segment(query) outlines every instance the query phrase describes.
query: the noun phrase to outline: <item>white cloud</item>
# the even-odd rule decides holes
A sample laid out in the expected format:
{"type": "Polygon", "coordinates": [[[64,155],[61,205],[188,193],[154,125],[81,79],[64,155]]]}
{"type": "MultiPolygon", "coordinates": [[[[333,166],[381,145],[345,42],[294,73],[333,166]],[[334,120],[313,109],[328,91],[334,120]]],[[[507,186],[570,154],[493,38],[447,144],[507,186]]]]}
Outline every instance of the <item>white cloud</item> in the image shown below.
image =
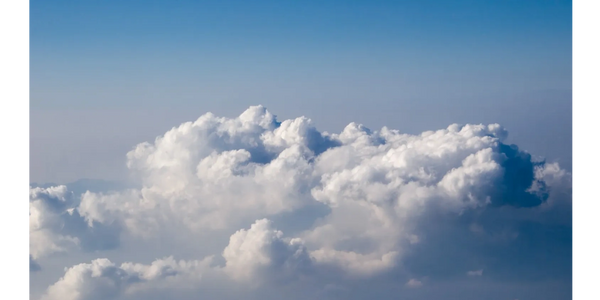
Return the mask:
{"type": "MultiPolygon", "coordinates": [[[[236,118],[221,118],[209,113],[172,129],[151,143],[138,144],[127,156],[127,166],[140,180],[142,188],[108,193],[85,193],[69,212],[78,216],[91,231],[111,225],[133,237],[168,240],[172,236],[188,236],[192,239],[207,232],[232,234],[222,253],[225,265],[204,270],[215,274],[222,272],[236,282],[243,282],[255,285],[297,280],[314,275],[340,274],[338,280],[374,277],[403,266],[403,258],[415,247],[425,245],[429,238],[427,228],[429,212],[457,218],[467,213],[500,207],[524,207],[523,214],[531,212],[529,207],[548,206],[553,203],[570,203],[570,175],[556,165],[532,161],[528,154],[503,144],[508,132],[498,125],[452,125],[444,129],[411,135],[386,128],[374,132],[353,122],[338,134],[320,133],[303,117],[280,122],[262,106],[250,108],[236,118]],[[327,214],[310,219],[310,225],[284,236],[268,218],[293,214],[308,206],[317,204],[327,207],[327,214]]],[[[166,274],[159,267],[125,264],[118,267],[108,261],[101,260],[73,267],[48,291],[48,295],[63,295],[67,299],[86,299],[97,293],[123,293],[163,277],[148,274],[166,274]]],[[[35,258],[44,251],[57,251],[66,248],[63,240],[69,237],[50,230],[51,234],[33,235],[31,252],[35,258]]],[[[30,203],[32,228],[39,231],[54,228],[51,210],[39,208],[45,201],[30,203]]],[[[64,187],[43,191],[54,198],[51,203],[66,203],[64,187]]],[[[464,231],[484,233],[483,226],[470,219],[464,231]]],[[[423,284],[419,280],[410,279],[406,285],[414,288],[423,284]]],[[[187,274],[186,267],[177,264],[180,271],[187,274]]],[[[176,269],[173,262],[165,264],[176,269]]],[[[283,216],[278,222],[287,222],[283,216]]]]}
{"type": "Polygon", "coordinates": [[[483,274],[483,269],[479,269],[481,270],[477,270],[469,271],[468,270],[467,275],[472,276],[482,276],[483,274]]]}
{"type": "Polygon", "coordinates": [[[64,252],[69,248],[78,246],[79,240],[75,237],[67,235],[61,234],[61,229],[64,225],[63,215],[69,213],[68,209],[73,205],[72,194],[68,192],[65,186],[57,186],[46,188],[36,188],[30,189],[29,208],[30,255],[34,260],[46,255],[56,252],[64,252]]]}
{"type": "Polygon", "coordinates": [[[120,229],[110,224],[106,225],[100,224],[86,223],[84,218],[80,215],[76,207],[80,207],[79,199],[75,198],[72,192],[67,190],[65,185],[44,188],[38,187],[34,188],[30,187],[29,210],[30,270],[38,270],[43,267],[37,261],[53,254],[80,251],[87,252],[118,247],[120,229]]]}
{"type": "Polygon", "coordinates": [[[406,284],[407,287],[413,288],[417,288],[422,286],[423,284],[422,282],[416,279],[410,279],[406,284]]]}
{"type": "Polygon", "coordinates": [[[559,205],[571,205],[571,186],[572,188],[571,175],[559,167],[558,163],[546,163],[535,168],[535,180],[530,190],[534,193],[544,192],[547,192],[548,200],[541,206],[545,208],[559,205]]]}
{"type": "Polygon", "coordinates": [[[208,269],[210,258],[200,261],[176,261],[171,257],[157,260],[148,265],[128,263],[124,263],[119,266],[107,259],[96,259],[89,263],[78,264],[66,270],[65,275],[58,281],[49,287],[46,293],[42,296],[42,300],[73,300],[96,299],[113,299],[123,294],[129,294],[162,287],[166,284],[170,288],[185,287],[191,288],[200,281],[203,270],[208,269]]]}
{"type": "Polygon", "coordinates": [[[271,222],[266,219],[261,219],[256,221],[248,230],[242,229],[233,234],[230,238],[229,244],[224,250],[222,254],[226,261],[224,269],[226,273],[236,280],[248,281],[253,279],[260,281],[264,278],[271,279],[276,278],[280,280],[286,277],[302,275],[302,272],[311,267],[311,260],[301,240],[299,239],[285,239],[282,232],[273,228],[271,222]]]}
{"type": "Polygon", "coordinates": [[[178,220],[191,229],[217,229],[228,228],[230,220],[239,220],[238,226],[267,215],[271,215],[301,207],[309,200],[313,177],[312,166],[309,162],[327,139],[311,127],[308,119],[301,118],[279,124],[272,115],[262,107],[252,107],[235,119],[220,118],[208,113],[194,122],[185,123],[157,138],[154,144],[143,143],[127,154],[129,168],[141,178],[144,187],[135,195],[131,193],[124,195],[125,200],[115,196],[88,194],[84,195],[83,203],[90,204],[82,208],[82,213],[90,220],[101,222],[110,218],[108,214],[120,215],[124,219],[137,219],[139,214],[145,214],[146,219],[154,218],[157,223],[164,216],[170,221],[178,220]],[[160,212],[152,211],[160,205],[160,212]]]}

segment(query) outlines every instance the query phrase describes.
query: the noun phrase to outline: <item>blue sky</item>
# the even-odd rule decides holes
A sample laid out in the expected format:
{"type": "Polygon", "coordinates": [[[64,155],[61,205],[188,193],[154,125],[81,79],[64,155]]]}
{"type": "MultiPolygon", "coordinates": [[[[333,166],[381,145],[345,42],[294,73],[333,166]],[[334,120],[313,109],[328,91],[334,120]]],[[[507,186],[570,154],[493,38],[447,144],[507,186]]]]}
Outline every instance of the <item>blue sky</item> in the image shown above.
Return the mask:
{"type": "Polygon", "coordinates": [[[83,177],[122,179],[123,153],[135,144],[148,139],[185,120],[191,120],[208,111],[229,116],[237,115],[250,105],[263,104],[284,118],[307,115],[323,130],[338,131],[354,120],[375,129],[385,125],[412,133],[441,128],[451,123],[500,122],[512,133],[536,132],[518,140],[528,149],[570,167],[571,94],[571,1],[160,1],[33,1],[31,5],[31,131],[33,148],[32,181],[73,181],[83,177]],[[99,155],[108,155],[103,165],[56,168],[57,161],[67,159],[65,153],[77,148],[78,157],[90,151],[80,147],[95,143],[104,148],[99,155]],[[121,128],[121,141],[110,137],[115,131],[105,131],[101,120],[108,119],[121,128]],[[105,138],[93,141],[77,128],[90,127],[105,138]],[[53,151],[47,141],[58,141],[64,146],[53,151]],[[150,116],[132,121],[142,110],[150,116]],[[116,172],[99,170],[108,164],[116,172]],[[136,123],[140,128],[128,133],[136,123]],[[531,142],[544,136],[544,141],[531,142]]]}
{"type": "Polygon", "coordinates": [[[324,99],[358,101],[367,98],[385,98],[391,101],[407,98],[416,100],[479,97],[502,92],[517,93],[571,88],[571,1],[299,1],[291,4],[277,1],[32,1],[31,10],[32,108],[83,107],[166,106],[165,100],[178,107],[199,101],[267,101],[277,98],[318,102],[324,99]]]}

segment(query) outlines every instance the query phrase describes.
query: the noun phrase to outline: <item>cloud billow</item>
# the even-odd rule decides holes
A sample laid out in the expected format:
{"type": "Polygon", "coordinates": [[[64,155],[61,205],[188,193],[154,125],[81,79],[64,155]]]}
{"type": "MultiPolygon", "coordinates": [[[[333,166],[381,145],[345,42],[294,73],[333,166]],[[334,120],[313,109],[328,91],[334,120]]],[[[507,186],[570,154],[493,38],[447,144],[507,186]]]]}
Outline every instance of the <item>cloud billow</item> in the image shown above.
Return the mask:
{"type": "Polygon", "coordinates": [[[44,188],[40,187],[30,188],[29,207],[30,261],[31,269],[36,270],[41,268],[35,260],[56,253],[67,252],[73,249],[80,249],[84,251],[91,251],[113,249],[119,247],[119,233],[120,229],[113,224],[103,224],[91,222],[89,227],[84,218],[80,216],[77,210],[79,199],[63,185],[44,188]]]}
{"type": "MultiPolygon", "coordinates": [[[[349,282],[364,282],[380,277],[399,278],[397,284],[414,292],[430,283],[423,278],[443,278],[427,272],[419,256],[444,258],[444,254],[431,248],[452,244],[455,237],[469,241],[464,248],[450,247],[449,256],[466,257],[485,246],[495,243],[509,249],[523,222],[552,223],[558,220],[548,217],[558,209],[570,205],[570,175],[555,164],[531,160],[531,155],[504,143],[508,132],[499,125],[451,125],[445,129],[411,135],[387,128],[372,132],[361,124],[351,123],[339,134],[319,132],[305,116],[280,122],[265,107],[253,106],[236,118],[222,118],[209,113],[172,129],[151,143],[141,143],[127,154],[127,166],[140,181],[142,188],[106,193],[86,193],[71,207],[60,197],[46,203],[45,210],[35,209],[54,213],[67,209],[85,230],[61,232],[51,223],[36,223],[36,230],[47,232],[44,243],[36,242],[32,252],[33,256],[67,249],[69,243],[77,244],[94,234],[102,241],[87,248],[118,248],[118,234],[147,239],[180,235],[194,236],[204,232],[229,233],[229,243],[223,247],[221,264],[208,257],[195,278],[201,287],[205,278],[247,287],[251,291],[258,286],[279,288],[283,285],[310,286],[312,290],[344,291],[349,282]],[[286,217],[318,205],[328,208],[320,216],[308,214],[303,227],[284,234],[275,225],[285,226],[286,217]],[[506,227],[497,229],[490,220],[500,220],[506,227]]],[[[46,296],[79,295],[68,299],[97,299],[93,283],[106,277],[114,288],[109,297],[132,297],[144,284],[124,278],[149,278],[175,286],[178,276],[149,277],[131,269],[129,264],[119,267],[107,261],[96,261],[71,268],[48,292],[46,296]],[[96,268],[115,268],[124,275],[116,279],[111,275],[93,275],[96,268]],[[73,282],[85,284],[85,292],[73,282]],[[71,276],[82,280],[71,282],[71,276]]],[[[439,265],[430,269],[475,278],[494,274],[492,259],[456,259],[457,263],[439,265]]],[[[46,194],[66,194],[67,190],[52,187],[46,194]]],[[[140,264],[136,270],[148,270],[140,264]]]]}

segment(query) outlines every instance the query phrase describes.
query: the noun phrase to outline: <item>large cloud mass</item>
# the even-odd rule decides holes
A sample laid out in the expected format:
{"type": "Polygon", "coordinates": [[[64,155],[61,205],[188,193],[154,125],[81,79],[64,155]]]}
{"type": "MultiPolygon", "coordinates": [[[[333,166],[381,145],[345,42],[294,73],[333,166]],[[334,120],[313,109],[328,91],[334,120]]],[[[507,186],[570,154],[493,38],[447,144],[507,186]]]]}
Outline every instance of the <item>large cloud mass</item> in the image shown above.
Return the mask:
{"type": "MultiPolygon", "coordinates": [[[[476,256],[478,249],[505,249],[541,246],[519,243],[518,235],[527,237],[557,226],[570,226],[570,175],[555,164],[534,160],[531,155],[504,143],[508,132],[499,125],[451,125],[445,129],[411,135],[387,128],[373,131],[352,122],[339,134],[320,133],[305,116],[280,122],[262,106],[254,106],[233,119],[218,117],[209,113],[172,129],[151,143],[141,143],[127,154],[127,165],[140,182],[140,189],[103,193],[86,192],[79,198],[70,196],[64,187],[33,188],[30,199],[31,254],[33,259],[55,252],[78,248],[92,237],[97,243],[85,249],[109,249],[119,246],[119,235],[142,240],[180,236],[199,237],[211,232],[230,236],[228,244],[222,246],[221,259],[175,263],[171,258],[146,265],[127,263],[118,266],[104,258],[69,268],[63,278],[47,289],[47,299],[112,299],[120,295],[131,296],[135,288],[151,281],[166,282],[182,274],[208,274],[246,286],[305,284],[324,292],[313,297],[327,298],[347,282],[363,282],[383,276],[397,279],[395,285],[416,290],[438,274],[486,277],[499,257],[476,256]],[[79,230],[64,230],[68,218],[79,230]],[[426,259],[431,263],[430,275],[420,262],[426,259]],[[432,247],[446,247],[447,251],[431,252],[432,247]],[[285,234],[274,225],[289,228],[285,234]],[[288,226],[296,219],[303,219],[295,226],[288,226]],[[474,259],[463,259],[469,251],[474,259]],[[457,258],[443,263],[445,256],[457,258]]],[[[554,241],[548,236],[541,244],[554,241]]]]}

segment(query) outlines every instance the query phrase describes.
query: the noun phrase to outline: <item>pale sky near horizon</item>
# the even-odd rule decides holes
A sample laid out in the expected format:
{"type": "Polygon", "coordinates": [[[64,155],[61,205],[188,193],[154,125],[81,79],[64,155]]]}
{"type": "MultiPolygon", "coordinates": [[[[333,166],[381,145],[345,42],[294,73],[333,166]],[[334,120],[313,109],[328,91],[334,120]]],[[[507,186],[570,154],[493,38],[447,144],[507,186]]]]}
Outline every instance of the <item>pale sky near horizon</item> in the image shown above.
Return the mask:
{"type": "MultiPolygon", "coordinates": [[[[561,167],[572,170],[571,97],[570,92],[549,91],[545,93],[535,93],[486,101],[480,100],[463,100],[459,102],[432,101],[383,103],[373,108],[377,101],[370,101],[364,104],[324,103],[318,105],[277,103],[265,106],[283,120],[304,115],[312,119],[319,130],[338,133],[350,122],[359,122],[373,130],[377,130],[384,126],[413,134],[428,130],[442,129],[453,123],[465,124],[469,123],[480,124],[499,123],[508,129],[510,142],[535,155],[543,157],[552,162],[559,162],[561,167]]],[[[125,154],[140,142],[150,142],[170,129],[182,123],[195,120],[204,113],[212,112],[222,116],[234,117],[247,108],[241,103],[228,104],[235,107],[224,107],[227,103],[205,103],[205,111],[200,108],[184,110],[174,108],[156,109],[72,109],[31,111],[31,182],[69,183],[83,178],[100,179],[112,181],[128,181],[125,154]]]]}

